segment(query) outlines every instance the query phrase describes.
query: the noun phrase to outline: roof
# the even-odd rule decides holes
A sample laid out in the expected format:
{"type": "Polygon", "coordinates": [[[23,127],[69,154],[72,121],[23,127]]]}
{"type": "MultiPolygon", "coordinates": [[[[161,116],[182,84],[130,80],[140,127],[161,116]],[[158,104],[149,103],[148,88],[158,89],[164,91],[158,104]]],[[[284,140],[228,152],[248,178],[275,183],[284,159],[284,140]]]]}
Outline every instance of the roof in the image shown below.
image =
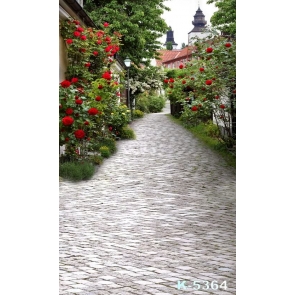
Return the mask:
{"type": "Polygon", "coordinates": [[[156,64],[157,66],[161,66],[163,62],[166,62],[168,60],[174,59],[179,55],[182,50],[178,49],[170,50],[162,49],[164,50],[158,50],[158,51],[160,54],[159,58],[161,59],[159,60],[156,59],[156,64]]]}
{"type": "Polygon", "coordinates": [[[163,57],[162,62],[166,64],[174,61],[177,60],[185,58],[189,56],[191,56],[192,52],[194,48],[190,46],[191,47],[186,47],[180,50],[178,50],[177,54],[173,55],[175,56],[172,55],[168,56],[170,55],[165,56],[166,58],[164,59],[163,57]]]}

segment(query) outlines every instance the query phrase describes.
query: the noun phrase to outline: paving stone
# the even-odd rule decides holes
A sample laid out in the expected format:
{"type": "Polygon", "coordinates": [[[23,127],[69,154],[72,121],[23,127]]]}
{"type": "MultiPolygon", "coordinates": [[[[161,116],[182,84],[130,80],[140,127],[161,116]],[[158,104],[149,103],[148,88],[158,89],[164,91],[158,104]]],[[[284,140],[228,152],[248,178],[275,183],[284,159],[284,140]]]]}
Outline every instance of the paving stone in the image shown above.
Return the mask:
{"type": "Polygon", "coordinates": [[[60,295],[154,294],[219,294],[236,294],[235,269],[235,231],[236,227],[235,202],[235,187],[236,183],[235,170],[227,165],[220,157],[207,148],[187,131],[169,119],[166,115],[169,111],[168,103],[163,113],[146,114],[142,119],[132,122],[131,127],[135,132],[136,140],[121,140],[117,142],[117,151],[100,166],[92,179],[81,182],[60,181],[60,282],[61,286],[60,295]],[[194,290],[177,290],[177,280],[186,280],[192,282],[196,280],[218,281],[219,284],[226,280],[229,289],[216,291],[210,289],[205,292],[194,290]]]}

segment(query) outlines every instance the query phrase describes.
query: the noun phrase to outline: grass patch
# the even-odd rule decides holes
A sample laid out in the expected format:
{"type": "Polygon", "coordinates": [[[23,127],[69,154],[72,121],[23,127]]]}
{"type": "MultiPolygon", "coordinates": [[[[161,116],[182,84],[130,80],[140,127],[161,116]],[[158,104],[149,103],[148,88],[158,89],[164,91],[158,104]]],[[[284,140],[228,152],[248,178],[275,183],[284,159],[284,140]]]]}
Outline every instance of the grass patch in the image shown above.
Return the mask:
{"type": "Polygon", "coordinates": [[[89,162],[84,161],[82,162],[65,162],[60,164],[59,167],[59,176],[65,179],[71,180],[73,181],[77,181],[90,179],[93,175],[95,171],[95,167],[94,164],[89,162]]]}
{"type": "Polygon", "coordinates": [[[227,149],[226,145],[221,142],[215,136],[215,130],[212,130],[211,124],[208,130],[208,125],[204,124],[206,123],[201,123],[196,126],[193,127],[189,126],[185,126],[183,122],[181,120],[174,117],[170,114],[165,115],[167,116],[174,122],[182,126],[189,131],[196,137],[202,141],[206,146],[215,151],[221,156],[222,156],[228,165],[235,168],[236,166],[236,155],[227,149]]]}

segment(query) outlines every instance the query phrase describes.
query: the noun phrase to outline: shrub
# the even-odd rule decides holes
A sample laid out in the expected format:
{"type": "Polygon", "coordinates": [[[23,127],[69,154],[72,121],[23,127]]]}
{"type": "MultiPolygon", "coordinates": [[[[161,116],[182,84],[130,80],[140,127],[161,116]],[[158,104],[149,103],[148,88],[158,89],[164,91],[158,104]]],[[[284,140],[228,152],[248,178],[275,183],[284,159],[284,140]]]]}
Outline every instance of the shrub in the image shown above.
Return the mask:
{"type": "Polygon", "coordinates": [[[141,111],[137,109],[138,110],[134,110],[133,115],[133,117],[134,119],[141,118],[144,116],[144,112],[141,111]]]}
{"type": "Polygon", "coordinates": [[[122,128],[120,137],[123,139],[135,139],[135,134],[134,132],[130,127],[126,126],[122,128]]]}
{"type": "Polygon", "coordinates": [[[162,96],[150,96],[149,99],[149,112],[154,113],[161,112],[165,105],[165,103],[166,99],[162,96]]]}
{"type": "Polygon", "coordinates": [[[90,158],[93,163],[99,165],[101,165],[103,162],[103,157],[99,155],[92,155],[94,156],[90,156],[92,157],[90,158]]]}
{"type": "Polygon", "coordinates": [[[214,125],[211,119],[210,121],[208,121],[205,125],[205,133],[209,136],[215,138],[221,137],[220,136],[220,131],[217,125],[215,123],[214,125]]]}
{"type": "Polygon", "coordinates": [[[103,138],[98,141],[98,142],[93,145],[93,150],[99,152],[101,147],[103,146],[107,146],[108,147],[111,154],[115,152],[117,149],[116,145],[116,141],[112,138],[103,138]]]}
{"type": "Polygon", "coordinates": [[[75,181],[90,179],[93,175],[95,171],[95,168],[93,164],[93,163],[88,162],[85,161],[81,162],[65,162],[60,164],[59,169],[59,176],[63,177],[63,178],[75,181]]]}
{"type": "Polygon", "coordinates": [[[111,153],[108,147],[106,146],[101,146],[99,150],[101,155],[103,158],[107,158],[109,157],[111,153]]]}
{"type": "Polygon", "coordinates": [[[138,95],[136,98],[136,103],[135,107],[136,109],[141,111],[145,113],[149,113],[149,99],[146,93],[145,93],[138,95]]]}

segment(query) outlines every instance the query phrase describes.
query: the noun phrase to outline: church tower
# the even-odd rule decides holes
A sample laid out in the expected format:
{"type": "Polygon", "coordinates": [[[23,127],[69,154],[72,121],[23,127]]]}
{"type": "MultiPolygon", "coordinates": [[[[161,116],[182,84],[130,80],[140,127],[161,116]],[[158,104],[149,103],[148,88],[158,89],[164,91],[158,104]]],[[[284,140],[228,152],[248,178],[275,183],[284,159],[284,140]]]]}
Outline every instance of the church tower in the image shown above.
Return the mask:
{"type": "Polygon", "coordinates": [[[203,38],[209,35],[208,31],[207,33],[206,31],[206,27],[207,21],[205,20],[205,16],[200,8],[200,6],[198,6],[198,10],[196,12],[194,16],[194,21],[193,19],[192,23],[194,26],[194,27],[188,34],[188,40],[190,45],[193,41],[194,40],[190,40],[194,37],[203,38]]]}
{"type": "Polygon", "coordinates": [[[171,27],[169,27],[169,31],[167,31],[166,43],[165,41],[164,45],[165,47],[167,43],[169,42],[173,43],[172,44],[173,49],[176,49],[178,44],[176,42],[175,44],[173,33],[174,35],[174,30],[173,32],[171,27]]]}

